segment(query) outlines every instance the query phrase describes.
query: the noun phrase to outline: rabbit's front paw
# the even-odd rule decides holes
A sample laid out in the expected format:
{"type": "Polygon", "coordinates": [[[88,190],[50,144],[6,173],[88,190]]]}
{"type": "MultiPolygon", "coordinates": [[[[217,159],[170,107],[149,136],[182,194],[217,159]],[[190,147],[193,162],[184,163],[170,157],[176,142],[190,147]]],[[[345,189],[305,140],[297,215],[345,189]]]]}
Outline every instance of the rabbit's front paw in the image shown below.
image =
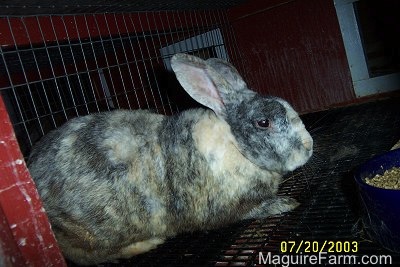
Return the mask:
{"type": "Polygon", "coordinates": [[[164,239],[158,238],[150,238],[150,239],[143,241],[136,242],[128,246],[121,249],[119,257],[124,258],[129,258],[136,255],[144,253],[156,248],[160,244],[164,243],[164,239]]]}
{"type": "Polygon", "coordinates": [[[289,197],[283,196],[279,197],[277,197],[269,199],[265,201],[259,206],[250,211],[249,213],[245,215],[244,219],[259,219],[279,214],[290,211],[296,208],[300,204],[294,199],[289,197]]]}

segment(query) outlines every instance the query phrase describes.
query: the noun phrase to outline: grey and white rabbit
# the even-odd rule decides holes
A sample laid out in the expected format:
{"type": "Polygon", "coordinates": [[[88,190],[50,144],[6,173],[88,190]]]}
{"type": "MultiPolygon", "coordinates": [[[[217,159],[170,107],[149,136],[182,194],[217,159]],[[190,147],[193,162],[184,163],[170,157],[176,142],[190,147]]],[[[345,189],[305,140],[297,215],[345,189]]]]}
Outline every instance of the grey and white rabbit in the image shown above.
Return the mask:
{"type": "Polygon", "coordinates": [[[205,61],[199,58],[184,54],[176,54],[171,61],[171,66],[183,88],[198,102],[209,108],[188,110],[172,116],[165,116],[142,110],[131,111],[121,110],[93,114],[73,119],[45,136],[34,148],[30,156],[28,166],[39,191],[56,237],[65,257],[79,264],[88,265],[120,258],[127,258],[151,250],[168,238],[182,232],[211,229],[243,219],[260,218],[292,210],[299,204],[295,199],[275,196],[283,174],[305,164],[312,154],[313,141],[298,115],[288,103],[280,98],[262,96],[250,90],[235,68],[224,60],[212,58],[205,61]]]}

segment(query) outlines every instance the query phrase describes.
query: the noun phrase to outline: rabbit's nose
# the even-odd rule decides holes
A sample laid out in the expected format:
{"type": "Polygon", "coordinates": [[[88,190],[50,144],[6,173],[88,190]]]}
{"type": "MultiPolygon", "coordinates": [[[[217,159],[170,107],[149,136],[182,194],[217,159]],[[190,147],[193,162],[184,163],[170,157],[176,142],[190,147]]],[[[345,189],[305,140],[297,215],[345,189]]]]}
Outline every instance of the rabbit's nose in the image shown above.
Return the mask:
{"type": "Polygon", "coordinates": [[[306,150],[310,151],[311,149],[312,151],[313,145],[313,141],[310,137],[310,139],[306,139],[302,140],[302,143],[306,150]]]}

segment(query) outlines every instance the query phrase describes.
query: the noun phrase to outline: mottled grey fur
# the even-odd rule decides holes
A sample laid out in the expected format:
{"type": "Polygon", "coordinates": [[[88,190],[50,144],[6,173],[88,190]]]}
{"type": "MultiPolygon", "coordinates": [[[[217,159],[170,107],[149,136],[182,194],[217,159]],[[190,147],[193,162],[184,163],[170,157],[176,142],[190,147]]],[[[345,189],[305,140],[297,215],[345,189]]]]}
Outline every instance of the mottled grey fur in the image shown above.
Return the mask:
{"type": "Polygon", "coordinates": [[[204,60],[184,54],[176,54],[171,63],[179,81],[188,93],[199,102],[210,108],[189,110],[169,117],[141,110],[131,111],[123,110],[93,114],[71,120],[61,127],[49,133],[34,148],[29,159],[29,169],[39,191],[59,244],[65,256],[78,264],[93,264],[146,252],[170,237],[182,232],[211,229],[246,218],[261,218],[291,210],[299,204],[295,200],[276,196],[281,175],[306,163],[312,153],[312,140],[295,111],[284,100],[273,97],[263,97],[249,90],[235,68],[225,61],[217,59],[204,60]],[[271,123],[267,128],[260,127],[257,122],[264,119],[271,123]]]}

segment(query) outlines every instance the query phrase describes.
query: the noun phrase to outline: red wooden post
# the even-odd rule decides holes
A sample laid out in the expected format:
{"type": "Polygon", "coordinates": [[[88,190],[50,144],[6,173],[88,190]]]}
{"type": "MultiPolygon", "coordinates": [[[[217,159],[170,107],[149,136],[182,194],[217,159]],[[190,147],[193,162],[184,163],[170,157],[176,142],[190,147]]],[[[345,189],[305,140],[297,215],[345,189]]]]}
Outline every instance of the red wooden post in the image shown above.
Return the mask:
{"type": "Polygon", "coordinates": [[[46,214],[33,181],[31,178],[18,144],[8,114],[1,96],[0,97],[0,266],[67,266],[57,244],[46,214]]]}

